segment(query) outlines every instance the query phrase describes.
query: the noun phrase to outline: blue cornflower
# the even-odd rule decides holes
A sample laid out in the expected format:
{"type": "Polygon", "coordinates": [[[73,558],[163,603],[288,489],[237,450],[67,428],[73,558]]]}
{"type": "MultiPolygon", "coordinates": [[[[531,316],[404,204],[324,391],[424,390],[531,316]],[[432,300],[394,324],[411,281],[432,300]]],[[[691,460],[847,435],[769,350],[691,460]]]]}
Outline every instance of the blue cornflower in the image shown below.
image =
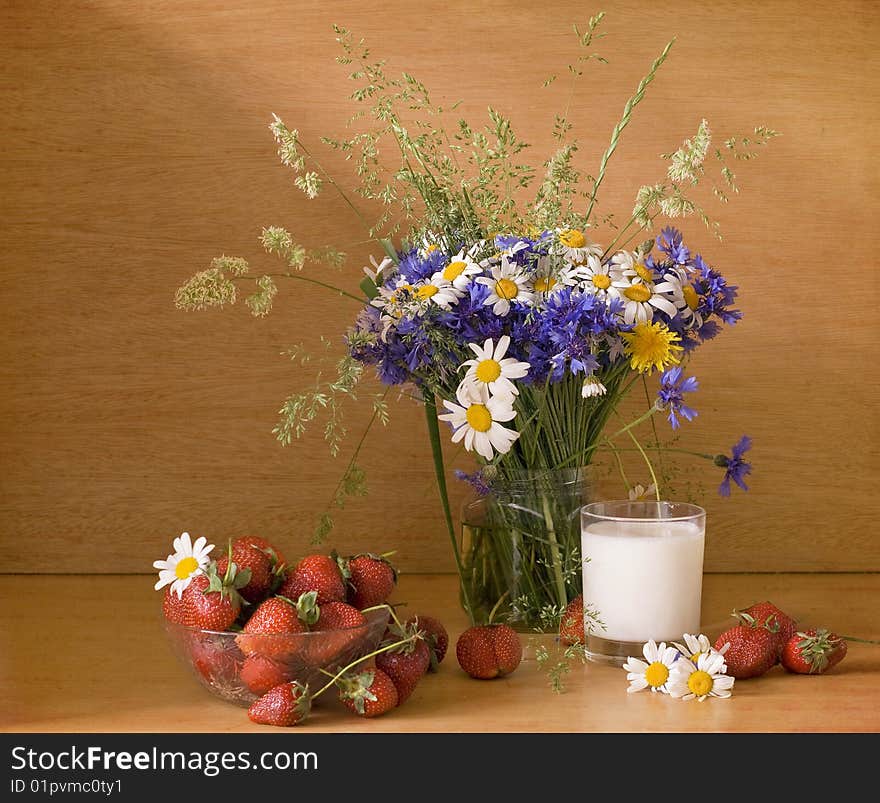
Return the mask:
{"type": "Polygon", "coordinates": [[[408,251],[401,251],[398,255],[399,260],[398,267],[399,274],[412,284],[428,278],[444,267],[448,260],[445,254],[440,250],[436,249],[427,254],[423,254],[418,248],[413,248],[408,251]]]}
{"type": "Polygon", "coordinates": [[[687,264],[690,258],[690,251],[683,243],[682,233],[673,227],[666,227],[660,233],[656,240],[656,244],[659,249],[665,253],[672,262],[682,265],[687,264]]]}
{"type": "Polygon", "coordinates": [[[472,474],[469,474],[459,469],[455,469],[455,474],[458,479],[471,485],[475,492],[481,497],[488,496],[492,491],[491,487],[480,469],[472,474]]]}
{"type": "Polygon", "coordinates": [[[698,387],[697,379],[693,376],[682,379],[682,369],[679,365],[664,372],[661,377],[659,389],[657,395],[661,409],[669,409],[668,419],[673,429],[680,427],[679,415],[689,422],[697,415],[696,411],[684,404],[683,393],[696,391],[698,387]]]}
{"type": "Polygon", "coordinates": [[[714,461],[717,466],[726,468],[725,475],[719,487],[719,494],[727,498],[730,494],[730,481],[732,480],[742,489],[748,492],[748,487],[742,478],[751,473],[751,464],[742,459],[742,455],[751,448],[751,439],[744,435],[737,444],[732,446],[732,458],[722,454],[716,456],[714,461]]]}

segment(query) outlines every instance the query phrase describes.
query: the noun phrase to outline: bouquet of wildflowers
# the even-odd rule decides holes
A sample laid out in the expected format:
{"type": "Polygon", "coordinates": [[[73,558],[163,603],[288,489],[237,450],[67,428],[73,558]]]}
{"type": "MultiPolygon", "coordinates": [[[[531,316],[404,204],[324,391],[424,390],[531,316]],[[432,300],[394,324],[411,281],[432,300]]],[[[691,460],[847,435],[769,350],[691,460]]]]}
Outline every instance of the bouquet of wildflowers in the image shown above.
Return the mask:
{"type": "MultiPolygon", "coordinates": [[[[694,135],[669,155],[662,180],[637,188],[632,212],[623,224],[597,212],[599,191],[620,137],[673,45],[668,43],[626,103],[594,176],[577,169],[578,145],[566,110],[552,126],[556,147],[539,168],[528,163],[508,118],[490,107],[488,125],[476,127],[433,102],[426,87],[409,73],[393,79],[345,29],[336,28],[343,64],[353,65],[354,101],[362,106],[351,119],[349,139],[323,138],[323,143],[354,162],[358,183],[350,194],[331,176],[296,132],[275,116],[270,126],[282,162],[293,171],[296,187],[313,198],[328,184],[339,192],[384,257],[372,260],[354,293],[326,276],[346,262],[336,246],[307,250],[283,227],[264,228],[261,243],[285,265],[281,273],[252,275],[246,259],[222,256],[178,290],[177,305],[188,309],[231,303],[242,283],[254,288],[246,302],[255,315],[265,315],[273,304],[279,278],[311,282],[359,304],[335,378],[285,400],[275,435],[287,444],[323,412],[329,416],[324,430],[334,454],[340,449],[344,400],[354,398],[364,366],[373,366],[383,385],[412,387],[425,405],[440,495],[463,588],[463,603],[474,619],[500,609],[531,624],[558,616],[580,587],[579,528],[569,509],[561,512],[542,478],[583,469],[601,446],[617,451],[616,441],[624,435],[645,459],[658,500],[661,490],[648,453],[633,429],[662,410],[673,429],[697,415],[684,398],[698,387],[682,366],[699,346],[739,319],[735,289],[714,265],[687,247],[679,231],[669,225],[650,237],[655,219],[694,216],[718,233],[697,192],[712,171],[711,194],[723,203],[738,189],[733,165],[752,158],[777,132],[759,126],[747,137],[728,137],[715,147],[707,121],[700,122],[694,135]],[[530,477],[539,524],[509,511],[487,525],[491,544],[461,548],[449,508],[441,444],[441,421],[448,425],[447,437],[473,455],[481,469],[466,477],[485,494],[503,482],[530,477]],[[612,427],[608,422],[635,383],[656,372],[660,378],[654,403],[632,422],[612,427]],[[309,262],[323,266],[317,276],[302,273],[309,262]],[[526,537],[529,549],[514,549],[510,541],[526,537]],[[511,571],[521,579],[512,594],[508,585],[511,571]],[[361,205],[380,210],[371,222],[361,205]]],[[[606,63],[595,49],[602,38],[600,13],[583,30],[574,26],[579,55],[569,67],[570,96],[590,63],[606,63]]],[[[745,488],[747,438],[740,440],[732,456],[701,454],[726,469],[720,491],[727,496],[731,480],[745,488]]],[[[362,437],[327,508],[342,507],[347,496],[363,493],[363,473],[357,465],[362,437]]],[[[388,420],[387,392],[373,396],[373,423],[388,420]]],[[[330,508],[320,520],[315,536],[322,540],[333,526],[330,508]]],[[[290,358],[306,360],[297,347],[290,358]]]]}

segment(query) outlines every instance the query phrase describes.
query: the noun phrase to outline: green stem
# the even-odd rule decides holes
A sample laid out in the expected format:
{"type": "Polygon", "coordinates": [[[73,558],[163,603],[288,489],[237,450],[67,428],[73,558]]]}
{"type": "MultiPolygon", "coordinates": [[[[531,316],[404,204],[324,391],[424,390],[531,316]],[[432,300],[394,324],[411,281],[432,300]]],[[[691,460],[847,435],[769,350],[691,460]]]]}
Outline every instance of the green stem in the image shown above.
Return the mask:
{"type": "MultiPolygon", "coordinates": [[[[325,288],[338,294],[349,298],[357,302],[361,305],[365,305],[367,302],[365,298],[356,296],[338,287],[309,277],[296,274],[286,273],[271,273],[269,274],[261,274],[274,278],[278,278],[291,279],[305,282],[325,288]]],[[[234,281],[254,281],[253,277],[232,277],[234,281]]]]}
{"type": "Polygon", "coordinates": [[[567,596],[565,590],[565,584],[561,568],[560,552],[551,510],[550,509],[549,501],[545,493],[541,493],[541,501],[543,514],[548,538],[551,544],[551,551],[553,575],[559,606],[563,608],[567,605],[567,596]]]}
{"type": "Polygon", "coordinates": [[[319,696],[334,685],[342,676],[356,666],[380,654],[397,648],[416,639],[417,635],[413,635],[397,642],[394,642],[379,648],[364,656],[352,662],[332,676],[331,680],[311,697],[313,699],[319,696]]]}
{"type": "Polygon", "coordinates": [[[424,387],[423,393],[426,421],[432,450],[436,479],[455,561],[460,580],[460,585],[466,612],[472,624],[476,624],[469,598],[465,581],[465,576],[453,523],[446,482],[444,465],[437,413],[436,402],[433,392],[424,387]]]}
{"type": "Polygon", "coordinates": [[[648,85],[653,81],[656,73],[665,60],[676,38],[674,38],[669,41],[660,55],[653,63],[647,75],[641,80],[635,93],[626,103],[622,117],[613,130],[609,146],[602,158],[599,171],[594,183],[589,206],[586,215],[588,221],[597,199],[598,190],[604,178],[608,162],[615,151],[621,134],[628,124],[635,108],[643,98],[648,85]]]}
{"type": "Polygon", "coordinates": [[[611,451],[616,461],[620,475],[628,492],[629,492],[632,486],[629,482],[623,466],[623,464],[619,454],[620,450],[609,440],[605,439],[604,441],[611,451]]]}
{"type": "Polygon", "coordinates": [[[655,488],[655,493],[657,501],[660,502],[660,487],[652,464],[646,453],[635,436],[631,431],[627,431],[629,436],[641,454],[647,466],[655,488]]]}

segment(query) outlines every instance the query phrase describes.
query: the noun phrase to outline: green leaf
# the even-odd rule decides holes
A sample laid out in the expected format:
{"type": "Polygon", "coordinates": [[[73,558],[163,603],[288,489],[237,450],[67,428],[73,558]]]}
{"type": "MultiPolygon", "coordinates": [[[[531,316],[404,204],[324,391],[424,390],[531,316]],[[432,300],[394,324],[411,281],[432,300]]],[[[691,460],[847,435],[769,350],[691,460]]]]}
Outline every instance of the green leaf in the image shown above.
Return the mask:
{"type": "Polygon", "coordinates": [[[379,293],[377,286],[369,276],[365,276],[360,283],[360,287],[367,298],[371,300],[377,297],[379,293]]]}

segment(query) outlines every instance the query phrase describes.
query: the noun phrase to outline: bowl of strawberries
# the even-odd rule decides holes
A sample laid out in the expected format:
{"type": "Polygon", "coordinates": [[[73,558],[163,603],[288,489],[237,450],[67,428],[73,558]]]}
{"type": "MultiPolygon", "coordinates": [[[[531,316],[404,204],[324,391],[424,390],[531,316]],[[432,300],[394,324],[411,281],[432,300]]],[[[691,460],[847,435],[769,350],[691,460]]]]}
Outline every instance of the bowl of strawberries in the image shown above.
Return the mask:
{"type": "Polygon", "coordinates": [[[213,548],[201,537],[193,544],[186,532],[174,541],[175,552],[154,564],[161,571],[157,590],[165,586],[162,606],[165,630],[174,653],[208,691],[223,699],[247,707],[271,689],[289,682],[314,689],[327,683],[337,673],[374,653],[387,629],[391,610],[386,601],[396,584],[396,572],[384,557],[368,554],[341,557],[337,555],[309,555],[289,565],[281,552],[266,540],[252,535],[230,541],[223,555],[215,560],[208,557],[213,548]]]}

